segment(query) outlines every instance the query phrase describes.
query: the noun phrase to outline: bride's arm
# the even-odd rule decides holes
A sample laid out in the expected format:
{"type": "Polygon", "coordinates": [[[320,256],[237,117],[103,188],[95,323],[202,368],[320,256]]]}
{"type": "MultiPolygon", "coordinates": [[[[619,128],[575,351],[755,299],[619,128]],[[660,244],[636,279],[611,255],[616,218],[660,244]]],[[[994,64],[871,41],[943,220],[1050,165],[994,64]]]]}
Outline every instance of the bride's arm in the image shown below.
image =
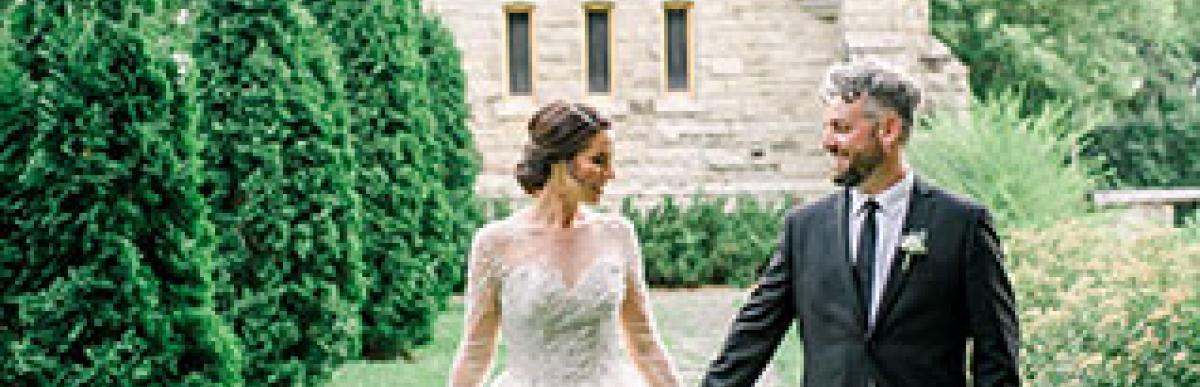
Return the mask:
{"type": "Polygon", "coordinates": [[[626,292],[620,311],[622,326],[630,346],[630,351],[637,366],[653,387],[675,387],[680,385],[679,377],[670,358],[666,353],[655,327],[646,283],[643,272],[643,262],[636,234],[631,224],[626,221],[621,224],[625,235],[625,246],[627,259],[626,292]]]}
{"type": "Polygon", "coordinates": [[[468,271],[464,301],[466,305],[464,331],[463,336],[452,366],[449,381],[449,387],[472,387],[481,386],[490,372],[499,329],[500,313],[496,267],[498,267],[490,241],[491,237],[485,228],[479,231],[473,241],[468,260],[468,271]]]}

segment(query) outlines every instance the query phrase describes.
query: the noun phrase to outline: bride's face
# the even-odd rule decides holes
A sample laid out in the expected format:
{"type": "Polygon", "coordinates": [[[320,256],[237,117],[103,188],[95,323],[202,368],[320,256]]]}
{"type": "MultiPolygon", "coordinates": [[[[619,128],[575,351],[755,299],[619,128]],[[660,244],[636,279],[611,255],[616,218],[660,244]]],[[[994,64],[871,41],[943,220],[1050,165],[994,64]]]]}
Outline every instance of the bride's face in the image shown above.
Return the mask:
{"type": "Polygon", "coordinates": [[[604,186],[616,176],[612,166],[612,141],[607,131],[601,130],[590,139],[587,146],[571,160],[572,170],[571,174],[582,202],[596,203],[603,192],[604,186]]]}

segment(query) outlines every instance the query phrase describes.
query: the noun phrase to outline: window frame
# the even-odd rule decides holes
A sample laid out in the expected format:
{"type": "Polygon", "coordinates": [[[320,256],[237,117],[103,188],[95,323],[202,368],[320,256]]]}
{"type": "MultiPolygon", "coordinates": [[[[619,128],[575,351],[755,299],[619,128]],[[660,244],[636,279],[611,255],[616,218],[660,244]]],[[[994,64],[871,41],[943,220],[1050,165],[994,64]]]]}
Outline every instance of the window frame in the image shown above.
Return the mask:
{"type": "Polygon", "coordinates": [[[695,94],[695,64],[694,21],[694,3],[690,1],[665,1],[663,5],[661,20],[662,20],[662,80],[661,87],[665,94],[695,94]],[[684,21],[685,25],[685,39],[684,46],[686,50],[685,61],[685,68],[687,80],[686,89],[672,89],[670,83],[670,72],[669,53],[670,49],[669,22],[668,12],[673,10],[682,10],[685,15],[684,21]]]}
{"type": "Polygon", "coordinates": [[[581,66],[584,94],[588,96],[612,96],[615,92],[615,63],[614,3],[610,1],[590,1],[583,3],[582,11],[582,47],[581,66]],[[605,39],[607,46],[607,58],[606,91],[593,91],[591,81],[591,26],[589,18],[589,13],[598,12],[605,14],[607,31],[605,39]]]}
{"type": "Polygon", "coordinates": [[[502,19],[502,64],[503,68],[502,77],[502,86],[505,96],[525,98],[535,96],[537,88],[537,66],[535,22],[535,8],[532,4],[524,3],[510,3],[503,6],[502,19]],[[511,28],[510,15],[515,13],[523,13],[527,15],[527,40],[529,80],[529,91],[525,93],[515,93],[512,86],[511,49],[512,44],[510,34],[511,28]]]}

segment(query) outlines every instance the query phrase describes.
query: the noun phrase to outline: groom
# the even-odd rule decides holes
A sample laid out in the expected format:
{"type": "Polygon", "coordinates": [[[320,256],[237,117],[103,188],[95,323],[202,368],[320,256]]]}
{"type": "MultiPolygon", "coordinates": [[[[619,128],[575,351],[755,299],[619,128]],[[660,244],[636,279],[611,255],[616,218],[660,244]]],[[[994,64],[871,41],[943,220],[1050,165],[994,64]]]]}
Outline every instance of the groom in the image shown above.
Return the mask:
{"type": "Polygon", "coordinates": [[[794,211],[787,217],[779,246],[746,303],[736,317],[722,352],[711,364],[702,386],[752,386],[794,320],[804,346],[804,385],[810,387],[965,386],[970,379],[974,386],[1017,386],[1019,333],[1012,288],[1004,267],[1001,248],[987,209],[972,201],[946,192],[915,176],[903,155],[921,92],[900,72],[875,64],[838,65],[830,70],[820,93],[824,104],[822,147],[836,159],[831,178],[844,189],[794,211]],[[965,361],[968,346],[972,349],[969,378],[965,361]]]}

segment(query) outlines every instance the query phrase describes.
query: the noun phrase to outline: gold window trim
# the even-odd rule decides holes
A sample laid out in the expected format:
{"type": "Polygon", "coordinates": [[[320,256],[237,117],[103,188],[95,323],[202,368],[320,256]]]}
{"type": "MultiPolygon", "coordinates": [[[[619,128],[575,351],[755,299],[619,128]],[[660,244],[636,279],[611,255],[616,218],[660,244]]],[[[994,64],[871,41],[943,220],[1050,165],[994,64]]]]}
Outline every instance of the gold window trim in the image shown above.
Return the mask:
{"type": "Polygon", "coordinates": [[[583,82],[582,92],[588,96],[611,96],[615,94],[616,55],[615,51],[615,28],[614,3],[610,1],[590,1],[583,3],[582,12],[582,20],[581,44],[583,48],[581,58],[581,78],[583,82]],[[607,37],[608,45],[608,92],[591,92],[590,87],[589,69],[590,49],[588,42],[587,14],[593,11],[601,11],[607,13],[608,23],[607,37]]]}
{"type": "Polygon", "coordinates": [[[661,30],[662,64],[661,85],[663,93],[671,95],[695,95],[695,54],[694,31],[694,1],[664,1],[661,16],[662,26],[661,30]],[[687,55],[686,59],[687,79],[687,90],[671,90],[669,86],[668,42],[667,29],[667,10],[686,10],[685,22],[686,26],[686,43],[687,55]]]}
{"type": "Polygon", "coordinates": [[[537,51],[535,27],[536,23],[535,7],[532,3],[522,2],[504,3],[502,17],[503,29],[501,42],[502,48],[502,88],[506,97],[525,98],[535,97],[537,89],[537,51]],[[511,78],[509,42],[510,38],[509,13],[528,13],[528,40],[530,83],[530,90],[528,94],[513,94],[511,87],[511,78]]]}

